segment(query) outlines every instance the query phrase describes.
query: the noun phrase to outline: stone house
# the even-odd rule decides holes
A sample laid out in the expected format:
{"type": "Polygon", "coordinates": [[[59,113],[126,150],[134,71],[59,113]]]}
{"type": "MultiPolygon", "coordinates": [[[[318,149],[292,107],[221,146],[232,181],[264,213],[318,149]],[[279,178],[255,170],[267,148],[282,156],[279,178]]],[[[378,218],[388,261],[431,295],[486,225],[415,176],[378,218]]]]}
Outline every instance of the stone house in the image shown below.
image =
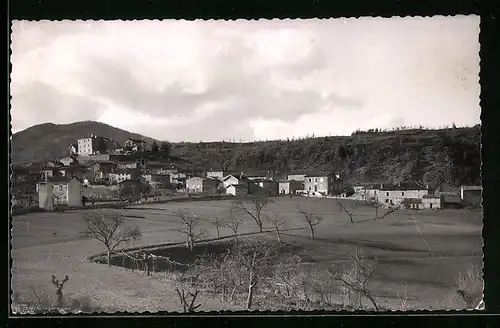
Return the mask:
{"type": "Polygon", "coordinates": [[[199,177],[192,177],[186,180],[186,188],[188,192],[205,193],[214,193],[217,191],[218,185],[218,180],[213,178],[199,177]]]}
{"type": "Polygon", "coordinates": [[[49,210],[53,209],[56,206],[64,205],[69,206],[82,206],[82,183],[77,177],[70,177],[57,176],[55,177],[48,177],[43,181],[37,182],[37,188],[39,204],[39,207],[49,210]]]}
{"type": "Polygon", "coordinates": [[[324,195],[336,195],[341,193],[343,188],[343,183],[338,174],[330,173],[311,173],[306,175],[305,174],[304,186],[304,190],[308,193],[320,193],[324,195]]]}
{"type": "Polygon", "coordinates": [[[293,180],[280,180],[279,183],[279,193],[282,194],[296,194],[298,190],[302,190],[304,189],[304,185],[303,181],[293,180]]]}
{"type": "Polygon", "coordinates": [[[441,209],[442,207],[442,196],[438,195],[428,194],[429,195],[424,195],[422,198],[422,207],[425,209],[441,209]]]}

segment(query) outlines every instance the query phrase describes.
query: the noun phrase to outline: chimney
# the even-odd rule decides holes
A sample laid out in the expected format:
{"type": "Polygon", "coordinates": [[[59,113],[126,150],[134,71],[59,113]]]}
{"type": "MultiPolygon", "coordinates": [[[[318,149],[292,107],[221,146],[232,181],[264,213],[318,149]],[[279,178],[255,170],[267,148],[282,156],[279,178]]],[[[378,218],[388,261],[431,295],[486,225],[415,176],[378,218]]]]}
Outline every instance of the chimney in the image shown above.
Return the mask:
{"type": "Polygon", "coordinates": [[[381,190],[383,187],[383,183],[381,183],[380,186],[381,190]]]}

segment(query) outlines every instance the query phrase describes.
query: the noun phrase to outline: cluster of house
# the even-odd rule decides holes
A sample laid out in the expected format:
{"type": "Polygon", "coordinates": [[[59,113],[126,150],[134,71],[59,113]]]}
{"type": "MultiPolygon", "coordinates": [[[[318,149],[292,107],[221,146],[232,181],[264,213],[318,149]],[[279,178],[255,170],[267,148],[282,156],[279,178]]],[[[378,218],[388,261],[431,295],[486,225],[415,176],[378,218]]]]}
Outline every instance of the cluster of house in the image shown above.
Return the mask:
{"type": "Polygon", "coordinates": [[[195,176],[186,180],[186,188],[188,192],[195,192],[214,193],[219,192],[235,196],[242,196],[259,192],[263,192],[270,195],[275,195],[280,194],[285,195],[296,194],[331,195],[340,194],[343,188],[343,184],[339,174],[331,173],[296,173],[288,174],[285,179],[280,179],[270,172],[257,172],[245,174],[244,172],[236,173],[232,173],[221,170],[215,171],[208,171],[204,177],[200,176],[195,176]]]}
{"type": "Polygon", "coordinates": [[[36,204],[40,207],[47,209],[62,205],[73,206],[81,206],[85,199],[82,195],[83,187],[97,184],[111,188],[115,188],[122,192],[133,191],[145,191],[152,187],[163,185],[168,188],[182,188],[185,183],[186,174],[178,171],[176,167],[168,163],[160,161],[149,161],[143,158],[131,159],[129,154],[151,150],[145,141],[132,139],[127,140],[123,149],[118,143],[106,138],[93,135],[87,138],[80,138],[77,143],[69,145],[68,156],[47,161],[41,165],[29,165],[12,167],[12,180],[13,184],[11,191],[13,205],[21,208],[30,207],[36,204]]]}
{"type": "Polygon", "coordinates": [[[375,184],[357,185],[352,188],[345,186],[340,174],[329,172],[290,173],[285,176],[278,176],[272,172],[229,172],[222,170],[211,170],[204,173],[182,172],[171,163],[127,156],[127,154],[146,151],[151,148],[142,140],[128,139],[123,148],[117,143],[109,139],[92,135],[90,137],[79,139],[77,143],[69,146],[69,156],[49,161],[40,166],[35,165],[13,168],[13,185],[11,192],[13,205],[21,207],[30,207],[36,204],[45,209],[51,209],[56,206],[82,206],[84,201],[83,186],[100,185],[127,194],[138,192],[147,192],[153,188],[172,189],[193,193],[223,194],[241,196],[262,192],[271,195],[282,195],[305,194],[312,196],[337,196],[376,202],[388,206],[405,206],[411,208],[425,208],[438,209],[447,207],[480,206],[482,190],[481,186],[462,186],[460,194],[432,191],[429,186],[411,182],[396,184],[375,184]]]}
{"type": "Polygon", "coordinates": [[[416,182],[406,182],[397,184],[370,184],[354,186],[352,198],[379,203],[385,206],[394,207],[405,207],[413,209],[438,209],[447,208],[480,207],[482,200],[482,186],[460,186],[460,193],[456,192],[447,192],[432,190],[429,186],[416,182]]]}

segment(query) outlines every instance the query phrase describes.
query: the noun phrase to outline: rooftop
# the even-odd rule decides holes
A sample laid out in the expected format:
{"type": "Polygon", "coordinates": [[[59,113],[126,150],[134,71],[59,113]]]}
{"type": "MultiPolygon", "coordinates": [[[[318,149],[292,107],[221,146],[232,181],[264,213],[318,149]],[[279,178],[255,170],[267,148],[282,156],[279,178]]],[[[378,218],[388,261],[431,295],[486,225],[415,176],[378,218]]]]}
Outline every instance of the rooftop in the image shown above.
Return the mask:
{"type": "Polygon", "coordinates": [[[227,188],[231,187],[240,188],[249,188],[245,185],[241,184],[232,184],[227,187],[227,188]]]}
{"type": "MultiPolygon", "coordinates": [[[[56,176],[52,176],[54,177],[48,177],[46,181],[48,182],[55,183],[67,183],[72,180],[76,178],[79,182],[80,181],[78,178],[74,177],[56,176]]],[[[40,179],[39,183],[44,183],[45,181],[45,179],[41,180],[40,179]]]]}
{"type": "Polygon", "coordinates": [[[440,199],[441,197],[441,195],[431,194],[427,194],[429,195],[425,195],[421,198],[430,199],[440,199]]]}
{"type": "Polygon", "coordinates": [[[129,138],[128,140],[127,138],[127,141],[131,141],[135,143],[146,143],[146,141],[142,140],[129,138]]]}
{"type": "Polygon", "coordinates": [[[482,191],[482,186],[462,186],[461,188],[462,190],[475,191],[482,191]]]}

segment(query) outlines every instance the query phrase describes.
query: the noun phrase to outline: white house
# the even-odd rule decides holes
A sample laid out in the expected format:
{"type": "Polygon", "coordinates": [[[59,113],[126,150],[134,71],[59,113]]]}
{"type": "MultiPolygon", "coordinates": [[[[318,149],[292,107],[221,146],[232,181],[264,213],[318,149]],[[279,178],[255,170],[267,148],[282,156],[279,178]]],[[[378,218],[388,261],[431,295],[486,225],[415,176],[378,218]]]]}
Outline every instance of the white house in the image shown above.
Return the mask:
{"type": "Polygon", "coordinates": [[[247,185],[249,180],[245,177],[241,175],[240,176],[232,175],[228,175],[223,180],[222,179],[224,188],[226,188],[231,185],[238,185],[242,184],[247,185]]]}
{"type": "Polygon", "coordinates": [[[139,176],[139,171],[136,169],[123,169],[119,170],[114,171],[116,172],[109,173],[109,181],[112,183],[119,183],[126,180],[136,180],[139,176]]]}

